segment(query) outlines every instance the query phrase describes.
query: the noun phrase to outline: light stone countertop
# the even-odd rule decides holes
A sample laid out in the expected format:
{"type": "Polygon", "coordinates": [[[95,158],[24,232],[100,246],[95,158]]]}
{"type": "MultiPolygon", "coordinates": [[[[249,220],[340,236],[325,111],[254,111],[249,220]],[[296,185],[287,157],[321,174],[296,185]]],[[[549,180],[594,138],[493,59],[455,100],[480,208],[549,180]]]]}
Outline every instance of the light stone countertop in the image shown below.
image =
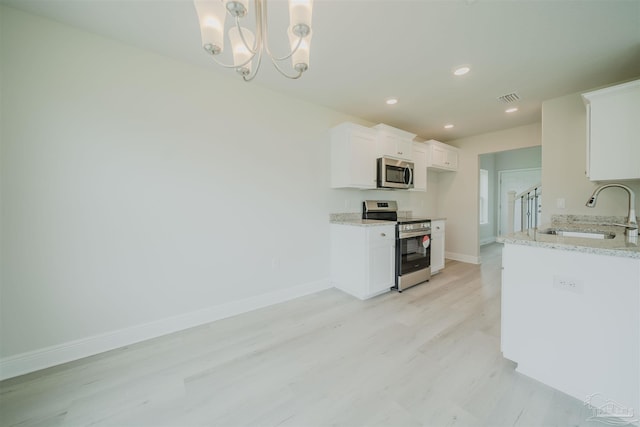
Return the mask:
{"type": "Polygon", "coordinates": [[[519,232],[497,237],[497,242],[563,250],[595,254],[640,259],[640,245],[629,242],[625,233],[625,228],[618,226],[600,225],[593,223],[559,222],[554,220],[552,224],[548,224],[535,229],[530,229],[524,232],[519,232]],[[550,228],[565,230],[613,232],[616,236],[612,239],[596,239],[580,237],[566,237],[541,233],[540,231],[550,228]]]}
{"type": "MultiPolygon", "coordinates": [[[[395,225],[395,222],[382,220],[364,220],[361,213],[337,213],[335,214],[330,214],[330,223],[333,224],[360,226],[364,226],[368,227],[372,226],[391,225],[391,224],[395,225]]],[[[399,211],[398,214],[405,218],[411,218],[412,216],[411,212],[405,211],[399,211]]],[[[426,218],[420,217],[416,217],[420,219],[428,219],[432,221],[437,220],[445,220],[445,217],[426,218]]]]}
{"type": "Polygon", "coordinates": [[[341,220],[331,220],[330,223],[333,224],[353,226],[369,227],[382,226],[395,226],[395,222],[391,221],[379,220],[357,219],[345,219],[341,220]]]}

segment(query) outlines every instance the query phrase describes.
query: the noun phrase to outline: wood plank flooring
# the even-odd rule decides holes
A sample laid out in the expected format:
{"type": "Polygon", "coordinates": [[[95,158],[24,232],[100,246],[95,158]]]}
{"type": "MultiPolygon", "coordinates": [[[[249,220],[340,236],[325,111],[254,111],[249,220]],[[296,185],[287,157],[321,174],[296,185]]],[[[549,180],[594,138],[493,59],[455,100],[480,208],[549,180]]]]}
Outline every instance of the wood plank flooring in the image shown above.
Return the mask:
{"type": "Polygon", "coordinates": [[[13,379],[0,382],[0,425],[5,426],[428,426],[593,426],[598,424],[587,420],[592,412],[577,400],[515,372],[514,364],[502,358],[500,351],[500,298],[501,244],[483,247],[481,266],[448,261],[445,270],[426,283],[400,293],[392,292],[363,302],[334,289],[235,317],[13,379]]]}

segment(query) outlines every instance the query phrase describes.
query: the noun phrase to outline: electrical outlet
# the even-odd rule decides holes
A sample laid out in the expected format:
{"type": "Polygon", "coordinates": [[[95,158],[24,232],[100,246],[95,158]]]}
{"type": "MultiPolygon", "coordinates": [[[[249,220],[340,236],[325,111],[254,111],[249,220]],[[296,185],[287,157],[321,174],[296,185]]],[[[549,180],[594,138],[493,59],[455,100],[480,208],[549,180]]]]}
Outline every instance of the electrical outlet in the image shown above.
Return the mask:
{"type": "Polygon", "coordinates": [[[557,209],[565,209],[565,204],[566,206],[565,199],[566,198],[557,198],[556,201],[556,205],[557,209]]]}
{"type": "Polygon", "coordinates": [[[560,276],[555,276],[554,274],[553,281],[553,287],[580,294],[583,293],[583,285],[581,281],[575,278],[566,277],[560,276]]]}

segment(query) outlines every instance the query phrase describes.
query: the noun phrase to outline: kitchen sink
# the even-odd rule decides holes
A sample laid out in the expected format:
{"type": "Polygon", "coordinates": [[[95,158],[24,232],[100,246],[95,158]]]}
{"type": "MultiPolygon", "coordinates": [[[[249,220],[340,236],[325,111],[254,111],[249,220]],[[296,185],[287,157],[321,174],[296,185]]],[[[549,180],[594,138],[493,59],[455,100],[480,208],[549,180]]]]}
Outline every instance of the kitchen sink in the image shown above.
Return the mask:
{"type": "Polygon", "coordinates": [[[574,237],[596,239],[611,239],[615,238],[615,233],[602,231],[592,231],[570,230],[556,229],[550,228],[552,229],[547,229],[539,230],[538,233],[558,236],[563,237],[574,237]]]}

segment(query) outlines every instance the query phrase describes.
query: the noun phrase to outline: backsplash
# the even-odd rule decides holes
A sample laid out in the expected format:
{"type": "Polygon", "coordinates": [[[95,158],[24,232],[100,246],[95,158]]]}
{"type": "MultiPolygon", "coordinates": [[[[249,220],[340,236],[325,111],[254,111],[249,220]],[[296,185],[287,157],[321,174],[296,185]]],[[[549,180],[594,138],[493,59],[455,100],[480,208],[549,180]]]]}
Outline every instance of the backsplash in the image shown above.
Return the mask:
{"type": "Polygon", "coordinates": [[[363,218],[361,213],[332,213],[328,216],[330,216],[330,221],[334,222],[336,221],[340,222],[347,221],[352,221],[363,218]]]}

